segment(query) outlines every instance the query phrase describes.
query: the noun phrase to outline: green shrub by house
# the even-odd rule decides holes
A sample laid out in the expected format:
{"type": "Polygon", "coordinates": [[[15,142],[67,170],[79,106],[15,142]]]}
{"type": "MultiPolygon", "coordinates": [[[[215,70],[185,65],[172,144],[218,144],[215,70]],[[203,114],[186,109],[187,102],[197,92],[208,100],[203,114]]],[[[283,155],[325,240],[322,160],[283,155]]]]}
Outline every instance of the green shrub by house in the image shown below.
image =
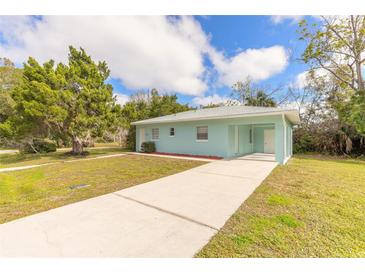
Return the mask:
{"type": "Polygon", "coordinates": [[[141,151],[147,153],[151,153],[156,151],[155,143],[153,142],[143,142],[141,146],[141,151]]]}

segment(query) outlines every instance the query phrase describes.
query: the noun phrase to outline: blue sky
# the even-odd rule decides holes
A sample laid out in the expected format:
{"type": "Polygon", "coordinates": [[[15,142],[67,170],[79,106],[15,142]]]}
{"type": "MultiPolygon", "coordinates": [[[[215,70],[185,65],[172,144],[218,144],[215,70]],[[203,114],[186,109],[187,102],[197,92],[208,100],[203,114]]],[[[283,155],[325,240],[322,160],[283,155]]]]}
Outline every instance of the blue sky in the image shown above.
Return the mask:
{"type": "MultiPolygon", "coordinates": [[[[7,56],[20,65],[31,55],[41,62],[51,58],[61,62],[66,62],[68,45],[81,46],[96,60],[106,60],[112,72],[110,81],[121,102],[125,102],[135,91],[155,88],[165,93],[177,93],[180,102],[194,104],[224,101],[231,92],[230,86],[237,80],[243,80],[248,76],[252,77],[256,85],[274,88],[296,82],[299,75],[307,70],[307,66],[298,60],[305,46],[297,37],[298,21],[303,17],[293,16],[206,16],[184,17],[133,17],[113,16],[95,17],[87,16],[79,17],[53,16],[41,17],[0,17],[0,56],[7,56]]],[[[310,17],[305,18],[312,21],[317,19],[310,17]]]]}
{"type": "MultiPolygon", "coordinates": [[[[307,70],[307,65],[298,60],[305,47],[304,42],[298,39],[298,20],[289,18],[276,23],[275,24],[270,16],[195,16],[196,20],[200,23],[203,29],[206,33],[210,34],[211,42],[218,50],[225,52],[227,56],[234,56],[238,51],[250,48],[257,48],[270,47],[276,45],[282,45],[290,52],[290,56],[288,66],[282,72],[272,76],[265,80],[255,82],[255,85],[273,87],[284,86],[290,83],[295,83],[297,75],[307,70]]],[[[217,94],[221,96],[230,96],[231,88],[227,86],[223,87],[210,87],[206,95],[217,94]]],[[[130,90],[125,87],[117,79],[112,79],[111,82],[117,90],[123,90],[128,94],[133,94],[134,90],[130,90]]],[[[182,94],[178,94],[179,102],[191,104],[192,96],[187,96],[182,94]]],[[[315,20],[310,17],[304,19],[311,21],[315,20]]],[[[206,64],[209,65],[209,60],[206,64]]]]}

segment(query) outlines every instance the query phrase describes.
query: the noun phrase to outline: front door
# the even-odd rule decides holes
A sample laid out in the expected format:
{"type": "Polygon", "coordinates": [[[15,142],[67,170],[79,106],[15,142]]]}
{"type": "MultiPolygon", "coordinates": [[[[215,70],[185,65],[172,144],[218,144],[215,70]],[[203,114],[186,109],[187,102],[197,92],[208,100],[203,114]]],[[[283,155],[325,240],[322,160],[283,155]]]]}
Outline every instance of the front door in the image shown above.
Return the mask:
{"type": "Polygon", "coordinates": [[[272,154],[275,153],[275,130],[273,129],[265,129],[264,132],[264,153],[268,153],[272,154]]]}
{"type": "Polygon", "coordinates": [[[144,141],[145,143],[145,130],[144,128],[140,128],[139,133],[139,151],[141,148],[141,146],[144,141]]]}

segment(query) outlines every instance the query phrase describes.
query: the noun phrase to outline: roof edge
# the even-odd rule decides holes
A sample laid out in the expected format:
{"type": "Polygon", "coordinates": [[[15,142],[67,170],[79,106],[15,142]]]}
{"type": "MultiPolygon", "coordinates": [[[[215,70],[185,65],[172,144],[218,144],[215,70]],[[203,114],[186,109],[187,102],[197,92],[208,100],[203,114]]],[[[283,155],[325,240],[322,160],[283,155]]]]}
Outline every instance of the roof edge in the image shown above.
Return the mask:
{"type": "MultiPolygon", "coordinates": [[[[294,124],[300,124],[299,111],[295,109],[291,109],[293,110],[281,110],[268,112],[250,113],[245,114],[229,115],[211,117],[201,118],[202,117],[192,118],[182,119],[171,121],[149,121],[150,119],[133,122],[132,121],[131,125],[139,125],[160,124],[173,123],[184,122],[192,121],[207,120],[216,120],[233,118],[248,117],[263,116],[282,115],[280,114],[294,113],[298,114],[297,117],[297,121],[290,121],[294,124]]],[[[153,119],[155,118],[150,118],[153,119]]]]}

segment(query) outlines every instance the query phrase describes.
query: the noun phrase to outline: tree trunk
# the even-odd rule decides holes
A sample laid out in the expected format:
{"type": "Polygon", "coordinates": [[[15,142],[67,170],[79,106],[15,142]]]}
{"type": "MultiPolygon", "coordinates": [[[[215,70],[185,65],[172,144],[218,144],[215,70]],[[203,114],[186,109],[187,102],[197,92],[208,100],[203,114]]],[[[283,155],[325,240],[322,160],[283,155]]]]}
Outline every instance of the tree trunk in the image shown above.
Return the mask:
{"type": "Polygon", "coordinates": [[[76,136],[74,138],[73,136],[72,145],[72,154],[74,154],[79,155],[83,153],[83,147],[81,139],[76,136]]]}
{"type": "Polygon", "coordinates": [[[362,43],[361,39],[359,39],[358,35],[359,29],[357,29],[357,24],[353,15],[350,16],[352,26],[352,30],[354,39],[353,46],[352,45],[354,54],[356,71],[357,77],[358,89],[360,90],[359,94],[364,94],[364,80],[362,76],[362,61],[361,63],[362,57],[362,50],[358,45],[362,43]]]}
{"type": "Polygon", "coordinates": [[[33,145],[33,141],[32,141],[30,142],[29,143],[29,144],[32,149],[35,153],[39,153],[35,148],[33,145]]]}
{"type": "Polygon", "coordinates": [[[353,146],[352,141],[347,135],[346,138],[346,153],[349,154],[352,150],[353,146]]]}
{"type": "Polygon", "coordinates": [[[356,61],[357,80],[358,84],[359,92],[360,94],[364,94],[365,91],[363,90],[365,89],[364,85],[364,81],[362,75],[362,66],[361,62],[356,61]]]}

